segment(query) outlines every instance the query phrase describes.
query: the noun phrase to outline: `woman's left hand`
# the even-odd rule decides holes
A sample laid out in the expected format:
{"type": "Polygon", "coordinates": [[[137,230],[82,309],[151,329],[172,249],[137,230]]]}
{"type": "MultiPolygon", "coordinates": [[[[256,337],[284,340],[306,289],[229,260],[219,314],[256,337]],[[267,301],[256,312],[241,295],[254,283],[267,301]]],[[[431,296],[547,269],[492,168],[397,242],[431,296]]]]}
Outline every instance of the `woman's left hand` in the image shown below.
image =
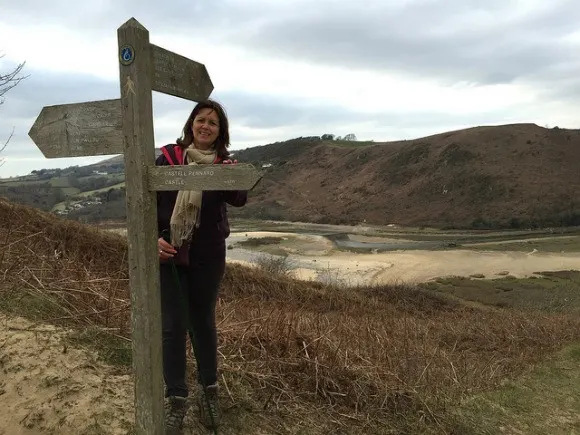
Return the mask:
{"type": "Polygon", "coordinates": [[[238,163],[237,159],[235,160],[227,159],[223,161],[222,164],[236,164],[238,163]]]}

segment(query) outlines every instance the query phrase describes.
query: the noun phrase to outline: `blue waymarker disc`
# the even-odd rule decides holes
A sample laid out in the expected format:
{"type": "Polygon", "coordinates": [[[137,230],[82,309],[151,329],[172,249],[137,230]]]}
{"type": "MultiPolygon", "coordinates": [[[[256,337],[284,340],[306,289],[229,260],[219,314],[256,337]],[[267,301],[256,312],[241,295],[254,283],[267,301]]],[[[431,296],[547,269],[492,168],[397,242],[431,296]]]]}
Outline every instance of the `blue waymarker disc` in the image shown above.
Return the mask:
{"type": "Polygon", "coordinates": [[[132,63],[134,59],[134,50],[132,46],[127,45],[122,47],[121,47],[119,55],[120,60],[121,64],[126,65],[128,65],[132,63]]]}

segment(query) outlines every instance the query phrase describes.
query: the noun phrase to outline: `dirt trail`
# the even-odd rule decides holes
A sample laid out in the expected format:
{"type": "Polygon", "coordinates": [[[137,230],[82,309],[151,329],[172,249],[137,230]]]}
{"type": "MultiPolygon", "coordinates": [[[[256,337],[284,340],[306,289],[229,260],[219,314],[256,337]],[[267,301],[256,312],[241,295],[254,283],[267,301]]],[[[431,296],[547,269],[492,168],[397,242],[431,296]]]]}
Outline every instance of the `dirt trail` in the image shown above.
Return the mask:
{"type": "Polygon", "coordinates": [[[133,413],[133,384],[129,376],[120,374],[113,369],[97,361],[96,356],[88,350],[69,347],[66,338],[70,332],[53,326],[33,323],[23,318],[9,317],[0,313],[0,401],[2,408],[0,415],[0,435],[40,435],[53,434],[57,435],[100,434],[125,434],[132,427],[133,413]]]}

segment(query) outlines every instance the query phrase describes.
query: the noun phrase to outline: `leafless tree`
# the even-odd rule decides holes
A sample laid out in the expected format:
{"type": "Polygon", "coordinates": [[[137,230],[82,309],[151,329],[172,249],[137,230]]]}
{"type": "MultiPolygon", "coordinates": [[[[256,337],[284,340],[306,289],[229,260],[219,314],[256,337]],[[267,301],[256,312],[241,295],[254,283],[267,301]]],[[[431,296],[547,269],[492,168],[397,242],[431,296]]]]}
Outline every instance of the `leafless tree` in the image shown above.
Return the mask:
{"type": "MultiPolygon", "coordinates": [[[[0,106],[4,104],[5,98],[5,94],[10,90],[19,84],[27,76],[22,76],[21,74],[25,64],[25,62],[19,64],[13,69],[6,73],[0,70],[0,106]]],[[[14,133],[14,128],[13,128],[7,139],[2,143],[0,143],[0,154],[4,151],[11,139],[14,133]]],[[[0,158],[0,166],[4,165],[4,160],[0,158]]],[[[4,57],[4,54],[0,55],[0,59],[4,57]]]]}

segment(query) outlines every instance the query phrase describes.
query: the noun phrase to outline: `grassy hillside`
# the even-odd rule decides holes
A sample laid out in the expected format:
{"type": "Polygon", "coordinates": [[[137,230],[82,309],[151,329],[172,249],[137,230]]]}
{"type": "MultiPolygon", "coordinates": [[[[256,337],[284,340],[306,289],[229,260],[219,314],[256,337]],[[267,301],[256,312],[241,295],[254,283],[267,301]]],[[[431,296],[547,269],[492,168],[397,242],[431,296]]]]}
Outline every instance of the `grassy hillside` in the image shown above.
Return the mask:
{"type": "MultiPolygon", "coordinates": [[[[504,409],[510,405],[498,391],[530,374],[529,370],[565,346],[580,342],[579,299],[572,299],[564,310],[553,310],[552,300],[563,296],[557,288],[569,287],[568,292],[578,291],[577,273],[548,274],[519,288],[513,281],[491,281],[489,286],[506,295],[517,295],[514,304],[462,299],[471,294],[448,289],[467,287],[467,283],[442,282],[432,287],[389,286],[346,288],[294,280],[235,265],[228,265],[218,307],[222,396],[225,412],[223,434],[246,433],[269,433],[350,434],[355,433],[440,434],[500,433],[504,409]],[[518,300],[525,291],[537,303],[521,308],[518,300]]],[[[6,277],[0,290],[0,309],[82,329],[89,326],[124,339],[130,339],[129,292],[127,285],[127,245],[124,239],[26,207],[0,200],[0,272],[6,277]],[[25,237],[29,249],[23,251],[17,244],[25,237]]],[[[520,418],[511,425],[533,422],[532,395],[528,406],[509,410],[520,418]]],[[[556,414],[564,407],[554,388],[551,403],[556,414]]],[[[87,338],[102,348],[104,339],[87,338]]],[[[566,421],[558,427],[566,429],[572,430],[566,421]]],[[[568,402],[566,410],[575,408],[568,402]]],[[[73,404],[68,413],[76,412],[73,404]]]]}
{"type": "Polygon", "coordinates": [[[580,169],[574,162],[580,161],[580,130],[546,129],[533,124],[516,124],[465,129],[412,140],[349,147],[337,146],[331,141],[304,139],[245,150],[237,153],[239,159],[260,165],[271,164],[263,180],[252,195],[249,206],[236,212],[241,216],[326,223],[370,223],[383,225],[393,223],[405,226],[423,226],[469,228],[518,228],[580,224],[580,200],[576,193],[580,187],[580,169]]]}
{"type": "Polygon", "coordinates": [[[124,180],[123,165],[113,161],[105,165],[80,167],[72,167],[61,169],[34,171],[28,176],[18,177],[0,180],[0,196],[19,203],[32,206],[45,211],[50,211],[76,219],[83,219],[87,221],[95,221],[105,216],[122,221],[125,217],[125,204],[117,199],[124,198],[124,180]]]}

